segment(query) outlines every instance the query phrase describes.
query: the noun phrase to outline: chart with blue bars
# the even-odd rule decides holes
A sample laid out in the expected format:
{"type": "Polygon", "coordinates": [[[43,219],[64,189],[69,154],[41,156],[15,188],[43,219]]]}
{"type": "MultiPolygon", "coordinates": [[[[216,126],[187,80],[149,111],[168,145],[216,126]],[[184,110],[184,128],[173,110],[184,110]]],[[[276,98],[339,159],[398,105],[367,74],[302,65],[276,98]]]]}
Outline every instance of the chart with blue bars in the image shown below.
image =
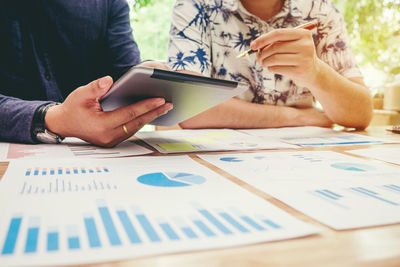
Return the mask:
{"type": "Polygon", "coordinates": [[[363,186],[355,186],[346,188],[339,193],[338,190],[334,190],[325,188],[315,190],[309,192],[315,196],[321,198],[335,205],[348,209],[352,208],[346,201],[349,196],[353,197],[358,197],[362,200],[365,199],[372,200],[378,203],[386,205],[400,207],[400,198],[396,194],[400,196],[400,185],[394,184],[386,184],[378,186],[374,188],[363,186]]]}
{"type": "Polygon", "coordinates": [[[0,232],[0,240],[4,240],[0,246],[0,257],[10,257],[14,255],[27,256],[39,253],[53,254],[65,250],[72,252],[86,250],[98,253],[100,248],[131,246],[139,246],[147,244],[158,244],[165,245],[170,242],[197,242],[201,240],[213,240],[223,237],[237,237],[277,231],[284,231],[285,227],[273,218],[259,214],[249,214],[245,211],[236,207],[230,207],[210,210],[195,201],[188,204],[189,215],[173,215],[162,217],[153,217],[151,213],[145,211],[142,207],[133,205],[126,207],[109,205],[104,199],[98,199],[94,204],[96,209],[82,214],[75,224],[59,225],[49,225],[41,216],[25,216],[21,214],[16,214],[9,219],[8,226],[4,232],[0,232]]]}
{"type": "Polygon", "coordinates": [[[110,169],[107,167],[97,167],[93,168],[77,167],[73,167],[69,168],[69,167],[47,168],[43,167],[45,168],[33,167],[35,168],[30,168],[26,169],[25,174],[26,177],[44,176],[48,176],[77,175],[85,175],[105,173],[110,173],[110,169]]]}
{"type": "Polygon", "coordinates": [[[22,185],[19,192],[20,195],[29,196],[39,195],[58,194],[78,192],[99,192],[114,191],[119,189],[118,185],[108,181],[103,181],[99,178],[87,180],[81,179],[77,179],[59,178],[55,178],[46,180],[39,183],[36,181],[25,181],[22,185]]]}

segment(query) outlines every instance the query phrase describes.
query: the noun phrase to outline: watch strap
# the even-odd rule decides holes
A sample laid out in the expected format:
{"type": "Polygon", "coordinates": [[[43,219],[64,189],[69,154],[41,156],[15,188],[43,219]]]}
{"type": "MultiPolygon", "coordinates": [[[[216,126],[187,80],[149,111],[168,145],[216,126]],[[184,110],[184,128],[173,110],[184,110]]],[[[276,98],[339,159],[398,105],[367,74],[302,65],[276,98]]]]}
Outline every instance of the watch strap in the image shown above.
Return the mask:
{"type": "Polygon", "coordinates": [[[45,121],[45,117],[47,112],[50,107],[61,104],[57,102],[52,102],[40,106],[36,111],[33,117],[32,129],[31,132],[33,141],[40,142],[40,143],[44,142],[44,138],[40,138],[44,135],[48,135],[48,137],[45,142],[48,143],[48,142],[55,143],[60,143],[64,138],[57,134],[50,131],[50,130],[46,129],[45,121]]]}

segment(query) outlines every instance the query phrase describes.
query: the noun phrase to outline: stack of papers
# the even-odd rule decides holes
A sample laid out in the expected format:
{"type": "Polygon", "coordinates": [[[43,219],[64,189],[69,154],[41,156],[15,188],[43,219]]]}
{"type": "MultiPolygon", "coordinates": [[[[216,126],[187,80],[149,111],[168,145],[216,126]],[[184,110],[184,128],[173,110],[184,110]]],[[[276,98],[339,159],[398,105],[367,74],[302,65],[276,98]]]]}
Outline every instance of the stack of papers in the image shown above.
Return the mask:
{"type": "Polygon", "coordinates": [[[283,149],[298,148],[296,146],[285,143],[275,139],[270,140],[248,135],[235,130],[223,129],[214,130],[210,129],[205,130],[174,130],[166,131],[144,132],[139,132],[136,136],[140,138],[160,152],[165,153],[193,152],[212,151],[252,150],[267,149],[283,149]]]}
{"type": "Polygon", "coordinates": [[[201,158],[248,183],[313,218],[337,230],[396,223],[400,223],[400,167],[393,166],[379,162],[357,158],[329,151],[299,151],[295,152],[281,152],[214,155],[200,155],[201,158]]]}
{"type": "Polygon", "coordinates": [[[327,128],[309,126],[305,127],[288,127],[284,128],[262,129],[240,130],[242,132],[265,139],[272,140],[278,140],[292,144],[306,147],[313,146],[311,147],[330,146],[362,145],[389,143],[400,143],[398,141],[382,138],[377,138],[364,135],[342,132],[337,131],[327,128]]]}
{"type": "Polygon", "coordinates": [[[12,161],[1,183],[0,192],[1,215],[0,220],[0,266],[20,265],[59,265],[80,264],[114,260],[173,252],[226,247],[299,237],[317,233],[317,228],[298,220],[264,200],[220,176],[186,156],[179,157],[141,157],[103,160],[82,160],[73,159],[32,161],[34,160],[12,161]]]}
{"type": "Polygon", "coordinates": [[[137,144],[132,141],[127,140],[113,148],[104,148],[93,145],[90,144],[77,138],[66,138],[62,144],[38,144],[32,145],[28,144],[8,143],[0,143],[0,160],[7,161],[17,159],[34,159],[69,158],[107,158],[142,155],[154,152],[137,144]]]}
{"type": "Polygon", "coordinates": [[[381,146],[377,147],[373,147],[364,149],[360,149],[348,151],[346,152],[356,155],[363,156],[383,161],[400,165],[400,148],[399,146],[393,147],[384,146],[381,146]]]}

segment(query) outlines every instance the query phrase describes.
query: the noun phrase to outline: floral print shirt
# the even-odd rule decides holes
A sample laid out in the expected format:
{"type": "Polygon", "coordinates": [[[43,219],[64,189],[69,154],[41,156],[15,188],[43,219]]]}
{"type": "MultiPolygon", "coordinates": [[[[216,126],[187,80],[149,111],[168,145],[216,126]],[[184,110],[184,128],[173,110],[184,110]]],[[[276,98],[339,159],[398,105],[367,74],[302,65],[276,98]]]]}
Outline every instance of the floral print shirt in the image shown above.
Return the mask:
{"type": "Polygon", "coordinates": [[[308,21],[318,20],[319,24],[312,32],[317,56],[344,77],[362,77],[350,47],[348,36],[342,16],[330,0],[284,0],[283,6],[280,12],[268,21],[264,21],[248,12],[243,6],[239,0],[177,0],[173,10],[168,49],[168,66],[174,70],[186,70],[196,72],[211,77],[246,82],[251,89],[237,97],[243,100],[256,103],[304,107],[309,107],[313,105],[314,98],[308,89],[296,85],[290,78],[271,73],[256,62],[256,53],[244,58],[238,59],[238,55],[249,49],[250,42],[263,34],[278,28],[293,28],[308,21]]]}

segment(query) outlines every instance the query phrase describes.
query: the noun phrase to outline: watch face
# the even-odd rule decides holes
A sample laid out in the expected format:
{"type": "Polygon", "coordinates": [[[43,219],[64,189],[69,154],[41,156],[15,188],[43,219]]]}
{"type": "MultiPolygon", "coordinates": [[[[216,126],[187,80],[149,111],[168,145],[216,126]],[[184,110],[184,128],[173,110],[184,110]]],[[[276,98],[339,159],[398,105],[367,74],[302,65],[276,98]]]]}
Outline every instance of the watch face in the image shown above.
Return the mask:
{"type": "Polygon", "coordinates": [[[46,129],[45,130],[44,132],[40,132],[36,134],[36,139],[41,142],[43,143],[52,144],[56,144],[61,142],[62,140],[63,139],[59,136],[53,133],[52,133],[46,129]]]}

